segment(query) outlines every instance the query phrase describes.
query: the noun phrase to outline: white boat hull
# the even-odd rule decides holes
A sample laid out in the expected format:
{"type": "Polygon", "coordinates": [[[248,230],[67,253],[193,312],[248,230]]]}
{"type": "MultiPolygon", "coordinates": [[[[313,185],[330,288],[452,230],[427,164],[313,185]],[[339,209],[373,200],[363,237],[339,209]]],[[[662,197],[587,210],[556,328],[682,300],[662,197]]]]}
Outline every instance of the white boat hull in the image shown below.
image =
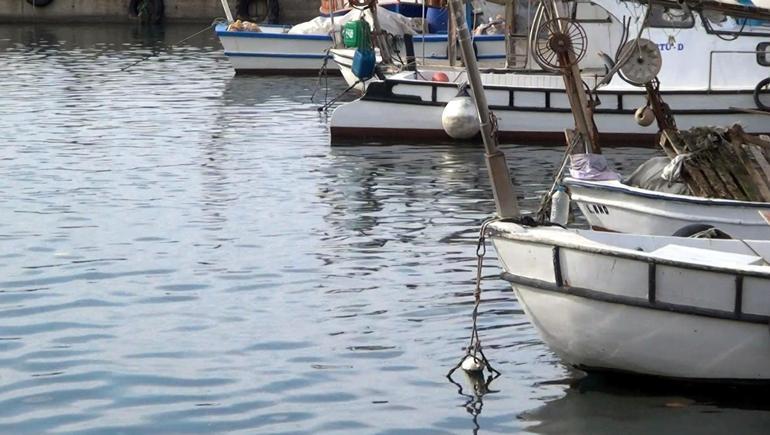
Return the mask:
{"type": "Polygon", "coordinates": [[[224,49],[225,54],[238,74],[250,73],[255,74],[279,74],[310,75],[317,74],[325,62],[328,69],[336,71],[338,67],[332,62],[328,51],[333,45],[333,39],[328,35],[284,34],[286,28],[281,26],[262,26],[263,32],[237,31],[228,31],[225,24],[216,25],[216,32],[224,49]]]}
{"type": "Polygon", "coordinates": [[[663,193],[631,187],[615,181],[589,181],[566,178],[563,183],[570,188],[571,199],[576,203],[592,228],[598,230],[640,234],[669,235],[688,224],[704,224],[714,226],[735,238],[748,239],[770,239],[770,204],[728,200],[721,200],[663,193]]]}
{"type": "Polygon", "coordinates": [[[659,311],[597,301],[570,295],[545,291],[522,285],[513,285],[517,297],[545,342],[563,360],[569,364],[587,370],[611,370],[684,379],[727,380],[770,379],[770,334],[767,325],[753,324],[659,311]]]}
{"type": "Polygon", "coordinates": [[[511,223],[496,222],[489,226],[489,233],[505,271],[502,277],[510,282],[526,313],[548,346],[568,364],[588,370],[610,370],[680,379],[720,381],[770,381],[770,267],[765,264],[770,256],[770,241],[711,240],[617,234],[546,227],[530,228],[511,223]]]}
{"type": "MultiPolygon", "coordinates": [[[[663,66],[658,75],[664,100],[673,110],[677,125],[684,129],[694,126],[712,125],[725,126],[739,121],[749,133],[769,133],[770,125],[768,114],[759,112],[752,95],[755,88],[770,72],[770,55],[767,29],[762,27],[733,41],[725,41],[721,35],[707,32],[701,20],[694,20],[690,26],[669,27],[650,26],[643,35],[660,47],[663,66]]],[[[469,80],[453,71],[447,71],[451,83],[431,82],[432,70],[424,74],[399,73],[376,85],[372,81],[362,99],[340,106],[333,114],[330,126],[332,143],[421,140],[445,142],[452,140],[442,129],[441,114],[447,101],[456,95],[458,86],[469,80]]],[[[602,81],[607,70],[598,53],[616,53],[623,38],[623,23],[636,19],[624,3],[613,0],[597,0],[593,2],[577,2],[573,12],[582,17],[581,25],[586,32],[587,46],[580,67],[587,86],[593,89],[601,83],[595,117],[602,144],[632,145],[642,143],[651,146],[658,126],[643,127],[636,124],[633,115],[636,109],[648,104],[643,89],[629,85],[617,74],[605,85],[602,81]]],[[[522,71],[483,73],[482,80],[487,99],[497,118],[499,136],[506,142],[564,144],[564,129],[575,127],[561,75],[546,75],[542,71],[522,71]]],[[[538,64],[518,56],[519,64],[535,70],[538,64]]],[[[515,42],[519,54],[526,53],[523,39],[515,42]]],[[[419,44],[414,45],[419,60],[419,44]]]]}
{"type": "MultiPolygon", "coordinates": [[[[403,75],[371,83],[366,94],[358,100],[342,105],[335,109],[330,124],[332,144],[354,141],[376,142],[381,141],[420,140],[446,142],[452,140],[443,129],[441,118],[444,105],[457,94],[457,84],[407,78],[403,75]]],[[[512,74],[484,74],[486,97],[497,118],[498,133],[501,140],[508,142],[535,143],[563,145],[565,129],[574,128],[574,122],[560,77],[541,74],[516,73],[512,74]]],[[[709,91],[668,91],[661,94],[670,107],[681,129],[705,125],[728,125],[739,121],[749,133],[770,133],[770,122],[767,114],[751,113],[733,109],[737,107],[755,107],[751,90],[709,91]]],[[[598,95],[602,103],[597,109],[595,118],[603,145],[652,145],[658,130],[656,126],[642,127],[635,122],[633,114],[636,108],[644,105],[647,97],[640,91],[635,89],[600,91],[598,95]]]]}

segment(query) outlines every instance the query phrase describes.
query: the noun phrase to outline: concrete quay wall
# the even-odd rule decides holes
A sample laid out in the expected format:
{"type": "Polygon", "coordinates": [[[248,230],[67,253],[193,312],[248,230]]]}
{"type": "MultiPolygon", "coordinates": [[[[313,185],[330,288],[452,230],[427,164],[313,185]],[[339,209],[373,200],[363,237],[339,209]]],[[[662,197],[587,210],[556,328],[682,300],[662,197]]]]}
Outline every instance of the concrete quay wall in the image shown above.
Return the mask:
{"type": "MultiPolygon", "coordinates": [[[[0,0],[0,22],[13,23],[51,22],[56,23],[108,22],[112,23],[136,21],[136,17],[131,16],[129,9],[130,0],[54,0],[46,6],[33,6],[28,0],[0,0]]],[[[220,0],[164,0],[165,8],[165,20],[169,22],[206,22],[225,15],[220,0]]],[[[312,0],[279,0],[281,22],[291,24],[305,21],[317,16],[320,1],[312,0]]],[[[230,8],[234,13],[237,0],[228,0],[230,8]]],[[[257,0],[259,10],[263,10],[265,0],[257,0]]]]}

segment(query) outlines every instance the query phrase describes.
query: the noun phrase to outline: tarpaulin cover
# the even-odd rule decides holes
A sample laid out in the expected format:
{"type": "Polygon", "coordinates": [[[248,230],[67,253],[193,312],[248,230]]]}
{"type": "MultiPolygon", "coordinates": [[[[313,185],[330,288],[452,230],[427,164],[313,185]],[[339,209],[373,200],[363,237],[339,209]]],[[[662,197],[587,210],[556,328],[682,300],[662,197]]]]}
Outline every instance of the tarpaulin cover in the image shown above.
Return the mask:
{"type": "MultiPolygon", "coordinates": [[[[357,20],[363,17],[373,29],[373,23],[371,11],[367,9],[362,13],[360,10],[354,9],[344,15],[334,18],[334,25],[332,25],[332,19],[328,17],[319,16],[307,22],[298,24],[292,27],[288,33],[293,34],[316,34],[325,35],[330,34],[333,30],[339,32],[341,27],[347,22],[357,20]]],[[[377,15],[381,28],[386,32],[393,35],[416,34],[419,27],[419,22],[398,13],[392,12],[382,7],[377,7],[377,15]]]]}
{"type": "Polygon", "coordinates": [[[688,187],[681,180],[677,180],[670,182],[663,178],[662,175],[666,167],[670,165],[671,161],[668,157],[662,156],[651,158],[642,164],[622,182],[625,184],[634,187],[660,192],[685,195],[690,193],[688,187]]]}
{"type": "Polygon", "coordinates": [[[570,156],[570,174],[572,178],[584,180],[599,181],[617,180],[621,179],[620,175],[610,168],[606,159],[602,154],[574,154],[570,156]]]}

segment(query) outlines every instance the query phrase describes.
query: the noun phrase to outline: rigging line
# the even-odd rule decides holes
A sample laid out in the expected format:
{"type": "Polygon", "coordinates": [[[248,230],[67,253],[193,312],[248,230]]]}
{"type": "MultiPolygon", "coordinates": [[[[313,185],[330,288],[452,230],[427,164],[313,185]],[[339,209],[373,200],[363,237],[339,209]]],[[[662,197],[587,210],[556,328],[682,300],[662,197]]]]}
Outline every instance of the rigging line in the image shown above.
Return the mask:
{"type": "MultiPolygon", "coordinates": [[[[217,25],[221,23],[226,23],[226,19],[220,17],[215,19],[212,23],[207,26],[199,31],[173,44],[169,47],[169,51],[175,47],[204,32],[217,25]]],[[[134,66],[151,58],[159,55],[159,53],[154,53],[144,57],[133,63],[119,70],[119,72],[125,71],[134,66]]]]}
{"type": "Polygon", "coordinates": [[[425,66],[425,45],[426,41],[425,40],[427,31],[426,12],[426,0],[423,0],[422,3],[422,43],[421,42],[422,48],[422,65],[425,66]]]}
{"type": "Polygon", "coordinates": [[[319,112],[325,111],[335,103],[337,102],[337,100],[354,88],[354,87],[363,82],[362,79],[359,79],[338,95],[330,101],[326,103],[322,106],[318,107],[317,110],[319,112]]]}
{"type": "MultiPolygon", "coordinates": [[[[738,31],[737,33],[733,33],[733,35],[729,36],[723,36],[718,32],[714,32],[715,35],[719,38],[726,41],[733,41],[737,39],[742,33],[748,21],[748,19],[744,18],[741,27],[738,31]]],[[[710,23],[709,26],[710,28],[710,23]]]]}

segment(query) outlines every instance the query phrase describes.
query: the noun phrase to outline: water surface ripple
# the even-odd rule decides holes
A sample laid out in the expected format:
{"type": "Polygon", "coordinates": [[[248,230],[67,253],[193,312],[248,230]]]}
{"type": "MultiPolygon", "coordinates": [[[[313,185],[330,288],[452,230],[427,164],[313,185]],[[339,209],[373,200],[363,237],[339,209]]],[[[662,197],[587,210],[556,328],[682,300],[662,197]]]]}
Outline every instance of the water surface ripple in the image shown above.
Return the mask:
{"type": "MultiPolygon", "coordinates": [[[[504,375],[493,383],[482,412],[443,377],[461,355],[469,333],[478,225],[494,208],[479,148],[407,144],[388,147],[329,148],[327,119],[310,100],[318,81],[314,78],[234,78],[217,42],[210,33],[172,50],[168,45],[198,30],[200,26],[172,26],[163,31],[143,31],[134,27],[41,25],[0,27],[0,142],[0,214],[0,433],[325,433],[422,434],[529,431],[551,433],[684,432],[740,427],[742,433],[764,429],[770,421],[761,401],[730,402],[680,391],[618,390],[564,368],[540,341],[509,288],[496,277],[500,270],[492,254],[485,263],[484,298],[480,320],[487,353],[504,375]],[[154,56],[124,71],[120,69],[148,55],[154,56]]],[[[507,145],[506,150],[525,210],[533,210],[559,159],[560,149],[507,145]]],[[[617,148],[608,154],[626,171],[653,151],[617,148]]],[[[332,95],[345,87],[332,80],[332,95]]]]}

